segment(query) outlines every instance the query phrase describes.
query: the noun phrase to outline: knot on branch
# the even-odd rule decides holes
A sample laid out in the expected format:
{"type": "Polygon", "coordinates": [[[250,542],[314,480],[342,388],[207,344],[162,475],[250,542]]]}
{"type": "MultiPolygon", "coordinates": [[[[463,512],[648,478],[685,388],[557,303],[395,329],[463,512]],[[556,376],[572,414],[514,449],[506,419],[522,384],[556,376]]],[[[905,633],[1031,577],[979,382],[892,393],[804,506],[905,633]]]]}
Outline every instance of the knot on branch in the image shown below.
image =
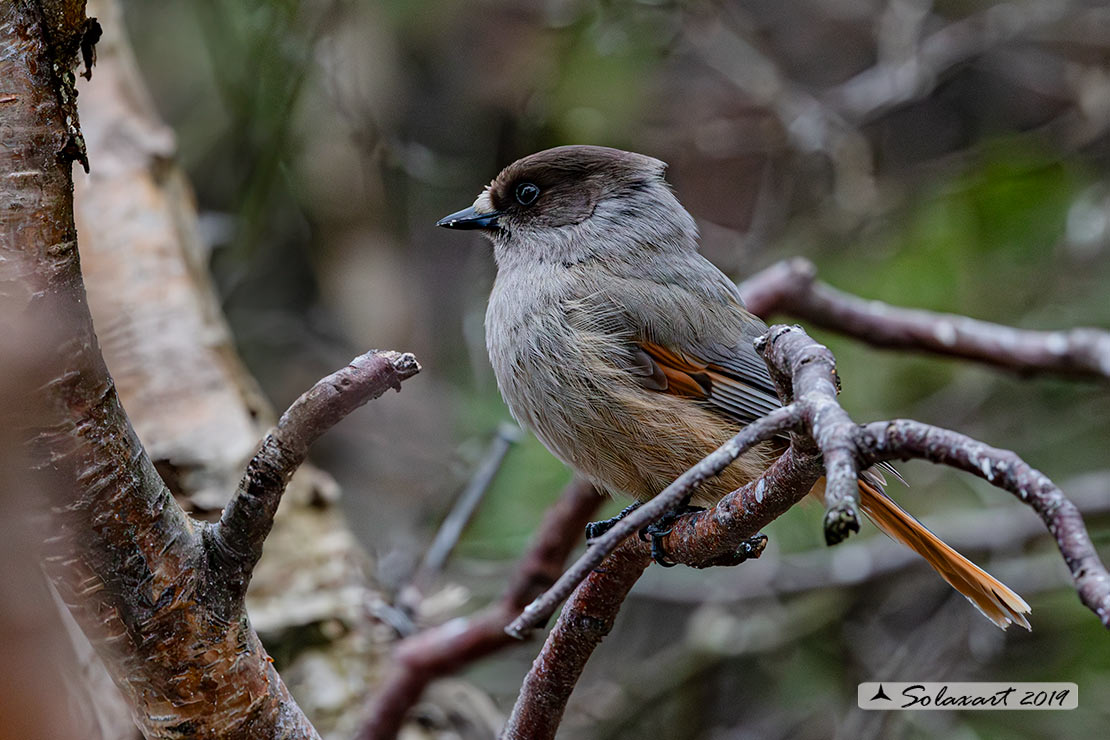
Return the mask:
{"type": "Polygon", "coordinates": [[[767,536],[761,533],[743,540],[733,552],[723,554],[699,567],[733,567],[752,559],[759,559],[765,550],[768,542],[767,536]]]}
{"type": "Polygon", "coordinates": [[[359,357],[356,361],[375,355],[382,357],[389,361],[396,375],[396,383],[391,386],[395,390],[400,391],[400,382],[417,374],[423,369],[414,354],[405,352],[371,350],[371,351],[359,357]]]}

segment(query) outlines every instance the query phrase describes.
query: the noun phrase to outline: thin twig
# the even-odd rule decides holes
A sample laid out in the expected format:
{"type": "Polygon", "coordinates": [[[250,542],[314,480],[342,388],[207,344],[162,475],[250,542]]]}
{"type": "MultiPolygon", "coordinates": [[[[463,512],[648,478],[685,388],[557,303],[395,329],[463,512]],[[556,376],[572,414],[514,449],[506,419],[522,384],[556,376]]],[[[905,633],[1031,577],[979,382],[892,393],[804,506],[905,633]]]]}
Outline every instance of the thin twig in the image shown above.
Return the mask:
{"type": "Polygon", "coordinates": [[[1024,374],[1050,372],[1076,377],[1110,380],[1110,331],[1092,328],[1079,328],[1062,331],[1022,330],[956,315],[896,307],[877,301],[869,301],[840,292],[816,280],[816,267],[808,260],[798,258],[775,264],[741,283],[740,290],[750,311],[763,317],[785,314],[883,348],[916,350],[971,360],[1024,374]]]}
{"type": "Polygon", "coordinates": [[[559,500],[549,509],[537,531],[536,539],[519,561],[508,587],[498,602],[473,617],[455,620],[406,638],[395,649],[391,671],[374,697],[367,720],[359,736],[360,740],[392,740],[397,734],[409,709],[418,701],[426,686],[434,679],[453,673],[467,664],[517,642],[505,633],[505,626],[532,599],[555,581],[571,551],[582,538],[585,526],[593,517],[604,500],[592,485],[580,478],[567,486],[559,500]]]}
{"type": "Polygon", "coordinates": [[[217,554],[220,562],[216,572],[229,588],[245,591],[253,568],[261,556],[263,543],[273,524],[273,518],[289,479],[305,459],[309,448],[321,435],[350,413],[391,388],[400,390],[400,382],[420,372],[420,365],[412,354],[374,350],[357,357],[346,367],[322,379],[296,400],[282,416],[275,429],[269,433],[248,465],[237,491],[225,509],[218,524],[208,530],[212,553],[217,554]]]}
{"type": "Polygon", "coordinates": [[[415,612],[428,585],[443,568],[467,524],[474,514],[497,474],[511,446],[520,439],[521,431],[515,424],[502,423],[470,479],[439,528],[420,565],[408,584],[402,588],[396,606],[410,616],[415,612]]]}

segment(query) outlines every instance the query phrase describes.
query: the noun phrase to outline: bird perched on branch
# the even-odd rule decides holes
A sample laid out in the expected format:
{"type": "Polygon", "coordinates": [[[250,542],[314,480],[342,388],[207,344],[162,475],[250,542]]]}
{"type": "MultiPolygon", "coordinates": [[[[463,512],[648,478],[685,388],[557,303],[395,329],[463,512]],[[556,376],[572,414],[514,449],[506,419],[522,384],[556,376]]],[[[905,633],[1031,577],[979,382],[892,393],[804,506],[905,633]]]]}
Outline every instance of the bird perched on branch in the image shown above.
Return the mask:
{"type": "MultiPolygon", "coordinates": [[[[553,454],[606,490],[646,501],[749,423],[781,405],[767,368],[752,344],[768,327],[745,309],[736,285],[698,252],[698,227],[664,180],[665,163],[651,157],[603,147],[569,145],[533,154],[506,167],[469,207],[440,220],[438,226],[479,230],[492,241],[498,272],[486,315],[487,348],[501,393],[517,421],[530,428],[553,454]]],[[[918,552],[944,579],[1001,628],[1015,622],[1027,628],[1029,607],[1018,595],[944,543],[885,494],[880,477],[867,472],[860,478],[861,508],[882,531],[918,552]]],[[[707,506],[759,476],[785,447],[785,441],[757,446],[698,489],[692,503],[707,506]]]]}

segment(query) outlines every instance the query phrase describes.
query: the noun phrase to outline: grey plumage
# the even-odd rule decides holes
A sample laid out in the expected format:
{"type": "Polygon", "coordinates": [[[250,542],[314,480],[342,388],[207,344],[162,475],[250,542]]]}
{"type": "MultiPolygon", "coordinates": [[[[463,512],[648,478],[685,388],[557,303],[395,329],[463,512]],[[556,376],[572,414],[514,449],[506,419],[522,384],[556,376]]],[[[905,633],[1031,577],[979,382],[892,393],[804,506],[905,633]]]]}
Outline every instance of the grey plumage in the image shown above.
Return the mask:
{"type": "MultiPolygon", "coordinates": [[[[766,327],[745,311],[735,284],[697,252],[697,227],[662,178],[663,165],[656,159],[592,147],[572,147],[541,153],[508,168],[480,197],[475,209],[503,211],[497,230],[489,232],[499,270],[486,315],[487,346],[501,392],[517,421],[530,428],[555,455],[610,491],[646,500],[738,430],[740,425],[778,404],[765,367],[750,344],[766,327]],[[739,417],[732,427],[708,419],[712,412],[643,387],[643,362],[637,348],[640,341],[748,358],[737,363],[759,391],[720,401],[735,406],[739,417]],[[534,210],[507,204],[512,186],[521,180],[540,184],[567,177],[586,194],[565,204],[565,194],[548,190],[542,222],[534,223],[534,210]],[[574,158],[553,172],[551,161],[574,158]]],[[[698,495],[702,503],[710,503],[766,468],[769,452],[762,448],[731,467],[719,482],[698,495]]]]}
{"type": "MultiPolygon", "coordinates": [[[[523,158],[503,170],[469,208],[441,220],[440,226],[480,229],[492,241],[498,272],[486,315],[487,347],[500,391],[517,421],[529,428],[558,457],[606,490],[646,501],[744,426],[780,405],[767,369],[751,344],[767,327],[746,310],[734,283],[697,252],[697,226],[663,179],[664,163],[650,157],[601,147],[574,146],[552,149],[523,158]]],[[[952,585],[1001,628],[1013,622],[1027,626],[1028,605],[1016,594],[945,544],[885,495],[880,477],[868,473],[861,478],[861,507],[883,531],[917,551],[952,585]]],[[[708,506],[765,471],[780,444],[766,443],[744,455],[697,490],[694,503],[708,506]]]]}

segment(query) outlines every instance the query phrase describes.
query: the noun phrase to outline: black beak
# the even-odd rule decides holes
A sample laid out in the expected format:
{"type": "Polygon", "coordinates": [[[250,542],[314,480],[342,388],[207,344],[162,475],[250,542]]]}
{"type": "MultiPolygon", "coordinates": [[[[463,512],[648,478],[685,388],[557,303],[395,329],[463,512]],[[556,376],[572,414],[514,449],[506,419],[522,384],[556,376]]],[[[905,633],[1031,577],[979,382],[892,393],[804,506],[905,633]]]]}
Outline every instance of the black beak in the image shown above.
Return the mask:
{"type": "Polygon", "coordinates": [[[500,213],[496,211],[485,213],[478,213],[472,206],[440,219],[436,224],[437,226],[455,229],[482,229],[495,227],[500,213]]]}

